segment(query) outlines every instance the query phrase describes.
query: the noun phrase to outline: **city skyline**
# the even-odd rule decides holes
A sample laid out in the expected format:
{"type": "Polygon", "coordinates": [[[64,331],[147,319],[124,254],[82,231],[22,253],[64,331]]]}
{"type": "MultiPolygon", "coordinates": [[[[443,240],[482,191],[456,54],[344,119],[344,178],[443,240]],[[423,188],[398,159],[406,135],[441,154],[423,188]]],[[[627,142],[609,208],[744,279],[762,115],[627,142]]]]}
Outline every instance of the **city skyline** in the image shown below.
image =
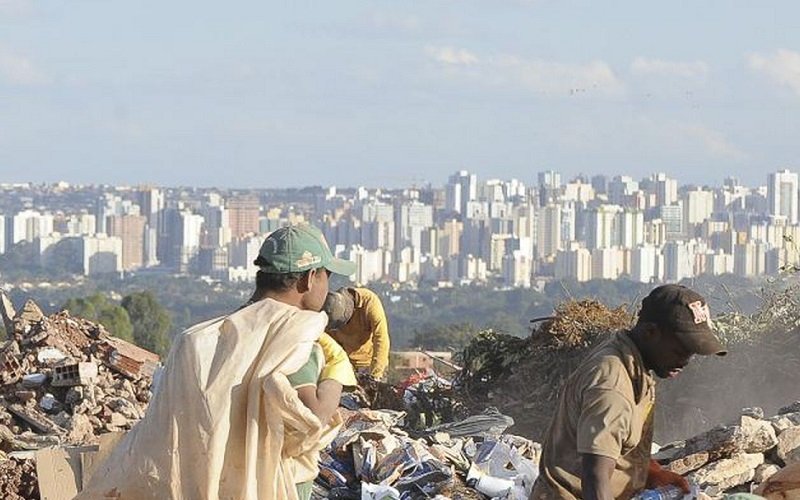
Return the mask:
{"type": "Polygon", "coordinates": [[[456,170],[466,169],[484,178],[499,176],[529,179],[529,173],[553,169],[567,176],[625,171],[636,179],[657,171],[696,184],[712,184],[731,174],[747,184],[761,183],[765,172],[796,167],[795,139],[800,132],[800,34],[792,24],[800,12],[796,2],[711,1],[685,5],[534,0],[439,0],[431,2],[305,2],[271,5],[249,0],[233,6],[206,2],[71,2],[69,6],[28,0],[0,0],[0,105],[0,178],[11,181],[218,186],[241,188],[250,186],[361,185],[394,187],[438,181],[456,170]]]}
{"type": "Polygon", "coordinates": [[[590,280],[627,278],[642,283],[674,282],[704,274],[750,276],[775,275],[800,266],[796,241],[800,241],[800,177],[797,172],[782,170],[768,173],[766,186],[749,187],[730,177],[720,187],[692,187],[660,171],[640,180],[624,175],[565,179],[559,171],[539,171],[532,185],[516,179],[486,179],[462,169],[451,174],[443,185],[393,190],[361,187],[354,189],[323,188],[255,190],[177,189],[152,186],[88,187],[60,184],[41,186],[0,184],[0,254],[7,253],[29,270],[48,269],[87,275],[98,275],[140,271],[201,276],[223,281],[253,280],[258,269],[254,263],[264,236],[286,224],[311,223],[319,226],[336,254],[357,264],[351,280],[360,285],[380,280],[413,287],[425,282],[439,287],[480,283],[523,289],[554,279],[590,280]]]}

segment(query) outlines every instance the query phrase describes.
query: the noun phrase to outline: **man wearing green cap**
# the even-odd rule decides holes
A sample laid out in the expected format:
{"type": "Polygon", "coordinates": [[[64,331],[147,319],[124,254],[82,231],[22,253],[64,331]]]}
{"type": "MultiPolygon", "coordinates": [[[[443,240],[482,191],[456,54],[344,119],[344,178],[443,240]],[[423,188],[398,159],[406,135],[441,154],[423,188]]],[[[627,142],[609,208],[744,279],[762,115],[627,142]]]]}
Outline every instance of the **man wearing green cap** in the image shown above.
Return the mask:
{"type": "Polygon", "coordinates": [[[327,294],[329,273],[348,275],[355,271],[355,264],[334,257],[320,231],[310,225],[294,225],[274,231],[266,238],[259,252],[255,292],[247,305],[234,313],[190,327],[175,338],[158,387],[148,407],[147,415],[127,434],[97,471],[79,498],[154,499],[187,499],[212,500],[240,498],[259,500],[305,500],[311,496],[311,483],[318,473],[318,454],[335,436],[341,423],[337,408],[342,387],[356,384],[351,366],[343,349],[323,333],[328,318],[320,311],[327,294]]]}

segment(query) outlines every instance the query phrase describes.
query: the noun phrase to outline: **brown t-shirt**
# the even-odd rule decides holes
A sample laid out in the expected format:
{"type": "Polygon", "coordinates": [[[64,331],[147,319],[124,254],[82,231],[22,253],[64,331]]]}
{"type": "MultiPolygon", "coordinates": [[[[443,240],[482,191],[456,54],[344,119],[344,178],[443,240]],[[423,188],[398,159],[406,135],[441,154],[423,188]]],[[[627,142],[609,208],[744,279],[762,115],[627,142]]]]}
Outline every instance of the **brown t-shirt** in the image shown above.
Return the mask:
{"type": "Polygon", "coordinates": [[[540,474],[530,499],[582,499],[581,477],[582,473],[582,454],[593,454],[608,457],[617,461],[611,480],[614,498],[626,500],[645,486],[650,456],[653,428],[653,406],[655,398],[655,386],[653,377],[645,367],[639,351],[626,333],[618,333],[590,354],[568,379],[561,390],[557,408],[547,434],[540,463],[540,474]]]}

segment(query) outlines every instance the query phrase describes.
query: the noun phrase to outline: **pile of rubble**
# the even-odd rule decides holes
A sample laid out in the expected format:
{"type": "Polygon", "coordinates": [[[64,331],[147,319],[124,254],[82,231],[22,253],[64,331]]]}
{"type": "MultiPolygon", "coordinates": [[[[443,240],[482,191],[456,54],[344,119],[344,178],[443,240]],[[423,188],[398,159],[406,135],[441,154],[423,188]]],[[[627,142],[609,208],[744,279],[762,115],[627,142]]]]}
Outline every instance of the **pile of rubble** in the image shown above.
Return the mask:
{"type": "MultiPolygon", "coordinates": [[[[800,465],[800,401],[781,409],[776,416],[767,419],[760,408],[746,408],[736,424],[719,426],[685,441],[675,442],[661,448],[655,457],[666,469],[684,476],[711,497],[718,497],[725,493],[754,491],[764,493],[759,487],[786,466],[800,465]]],[[[796,489],[800,484],[794,484],[796,489]]]]}
{"type": "Polygon", "coordinates": [[[31,482],[24,479],[32,470],[30,461],[16,458],[27,455],[23,452],[53,446],[94,444],[100,434],[129,430],[144,414],[149,400],[152,376],[159,362],[158,356],[112,336],[99,324],[73,317],[66,310],[48,316],[30,299],[18,313],[5,294],[0,293],[0,308],[7,339],[0,344],[0,450],[11,457],[0,456],[0,466],[5,472],[0,478],[0,492],[23,486],[31,482]]]}

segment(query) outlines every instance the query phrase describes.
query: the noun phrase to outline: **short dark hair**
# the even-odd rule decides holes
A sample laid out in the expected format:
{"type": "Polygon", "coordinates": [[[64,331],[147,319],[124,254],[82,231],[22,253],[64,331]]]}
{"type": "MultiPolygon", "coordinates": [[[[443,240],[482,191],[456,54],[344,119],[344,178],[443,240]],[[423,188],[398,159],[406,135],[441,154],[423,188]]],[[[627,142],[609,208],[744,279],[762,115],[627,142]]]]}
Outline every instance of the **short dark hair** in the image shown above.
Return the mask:
{"type": "Polygon", "coordinates": [[[269,273],[259,270],[256,275],[256,289],[259,294],[270,292],[283,292],[291,288],[302,278],[310,272],[308,271],[289,273],[269,273]]]}

